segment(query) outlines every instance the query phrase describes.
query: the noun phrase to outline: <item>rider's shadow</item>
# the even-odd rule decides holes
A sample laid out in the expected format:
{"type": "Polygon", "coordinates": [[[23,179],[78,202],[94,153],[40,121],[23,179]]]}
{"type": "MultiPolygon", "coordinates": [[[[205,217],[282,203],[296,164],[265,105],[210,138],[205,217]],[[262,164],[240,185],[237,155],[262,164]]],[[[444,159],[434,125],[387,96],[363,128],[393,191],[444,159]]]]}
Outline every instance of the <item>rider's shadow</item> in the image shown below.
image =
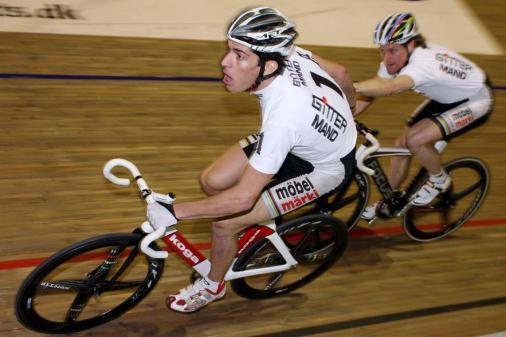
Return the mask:
{"type": "Polygon", "coordinates": [[[276,322],[283,325],[289,324],[292,310],[304,306],[309,297],[302,293],[291,293],[270,299],[254,300],[248,300],[235,295],[230,288],[225,299],[207,307],[203,310],[190,314],[182,314],[173,312],[158,303],[151,305],[147,311],[143,312],[128,313],[117,320],[76,335],[86,337],[118,336],[125,337],[159,337],[163,336],[180,337],[206,336],[209,331],[214,330],[219,331],[222,325],[229,321],[232,325],[242,321],[258,319],[262,321],[261,317],[276,317],[276,322]]]}
{"type": "Polygon", "coordinates": [[[396,234],[394,235],[379,235],[355,237],[353,236],[350,237],[348,247],[343,256],[336,265],[338,268],[334,268],[329,272],[336,273],[340,273],[339,268],[344,266],[349,273],[358,273],[372,266],[380,266],[387,269],[394,261],[390,254],[392,251],[413,252],[420,251],[424,249],[423,245],[416,242],[402,234],[396,234]]]}

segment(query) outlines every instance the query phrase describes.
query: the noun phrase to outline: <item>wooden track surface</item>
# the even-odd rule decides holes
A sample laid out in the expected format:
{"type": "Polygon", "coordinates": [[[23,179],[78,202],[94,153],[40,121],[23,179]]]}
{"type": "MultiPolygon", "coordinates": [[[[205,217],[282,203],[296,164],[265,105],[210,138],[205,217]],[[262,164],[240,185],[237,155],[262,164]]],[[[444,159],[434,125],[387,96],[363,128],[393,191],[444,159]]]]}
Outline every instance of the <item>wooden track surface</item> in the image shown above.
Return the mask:
{"type": "MultiPolygon", "coordinates": [[[[158,191],[174,191],[180,201],[202,197],[197,181],[198,173],[227,147],[256,129],[259,119],[256,98],[247,94],[228,95],[217,82],[0,78],[0,190],[2,243],[0,249],[0,331],[1,336],[33,336],[38,335],[22,327],[14,318],[13,299],[20,283],[33,267],[21,267],[19,263],[47,256],[71,243],[98,234],[129,231],[143,221],[145,209],[134,188],[121,188],[106,182],[101,173],[103,163],[114,157],[123,157],[136,163],[152,188],[158,191]]],[[[193,315],[181,315],[167,311],[163,303],[164,295],[187,285],[188,269],[171,257],[162,280],[146,300],[120,319],[75,336],[396,336],[476,336],[506,330],[506,214],[505,210],[506,162],[504,153],[506,116],[506,57],[471,55],[489,74],[496,87],[496,108],[488,124],[449,144],[444,160],[465,156],[481,157],[490,166],[492,181],[488,197],[472,223],[445,240],[425,244],[415,243],[401,233],[399,219],[379,222],[371,229],[372,235],[352,237],[349,248],[340,262],[315,282],[292,294],[280,298],[258,301],[246,300],[229,291],[225,299],[193,315]],[[400,229],[392,234],[383,234],[394,228],[400,229]]],[[[111,76],[177,76],[220,77],[219,61],[224,51],[223,43],[0,33],[0,73],[111,76]]],[[[380,99],[360,120],[380,131],[383,144],[390,147],[411,110],[421,101],[421,97],[404,93],[401,97],[380,99]]],[[[364,49],[310,47],[315,53],[346,65],[356,81],[374,74],[379,59],[376,51],[364,49]]],[[[506,11],[502,2],[492,1],[502,12],[480,7],[478,1],[472,0],[471,4],[504,46],[506,38],[503,16],[506,11]]],[[[180,228],[193,243],[209,243],[209,223],[204,220],[180,223],[180,228]]]]}

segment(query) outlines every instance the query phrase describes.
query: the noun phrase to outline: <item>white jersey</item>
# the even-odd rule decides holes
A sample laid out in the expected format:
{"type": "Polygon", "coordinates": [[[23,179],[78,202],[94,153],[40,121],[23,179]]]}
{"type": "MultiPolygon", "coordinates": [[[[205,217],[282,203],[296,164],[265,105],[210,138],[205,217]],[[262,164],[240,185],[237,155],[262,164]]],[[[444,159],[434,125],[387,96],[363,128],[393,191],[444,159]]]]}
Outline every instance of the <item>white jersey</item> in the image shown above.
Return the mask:
{"type": "Polygon", "coordinates": [[[344,94],[332,78],[311,58],[312,54],[308,51],[295,46],[287,60],[287,66],[282,75],[278,75],[267,87],[254,93],[260,100],[262,119],[261,129],[259,133],[260,137],[257,147],[250,158],[250,164],[258,171],[268,174],[273,174],[277,173],[288,153],[292,154],[312,164],[316,171],[331,175],[343,174],[340,159],[349,153],[355,147],[357,135],[353,117],[344,94]]]}
{"type": "Polygon", "coordinates": [[[415,85],[412,90],[440,103],[452,103],[464,100],[474,95],[479,91],[484,88],[485,74],[476,64],[464,57],[444,47],[430,44],[428,44],[427,48],[417,47],[412,53],[406,66],[402,68],[398,74],[394,75],[389,75],[383,62],[380,63],[380,67],[377,75],[383,78],[393,78],[400,75],[407,75],[414,81],[415,85]]]}

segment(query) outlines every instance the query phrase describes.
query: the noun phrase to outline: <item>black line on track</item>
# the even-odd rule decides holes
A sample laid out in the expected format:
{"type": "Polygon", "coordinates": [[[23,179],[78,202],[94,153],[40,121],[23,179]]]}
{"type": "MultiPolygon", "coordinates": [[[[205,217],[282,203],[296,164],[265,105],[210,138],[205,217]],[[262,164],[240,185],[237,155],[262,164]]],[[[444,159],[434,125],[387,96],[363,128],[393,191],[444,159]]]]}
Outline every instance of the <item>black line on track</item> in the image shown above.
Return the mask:
{"type": "Polygon", "coordinates": [[[383,315],[366,317],[352,320],[332,323],[316,326],[289,330],[253,336],[254,337],[283,337],[288,336],[292,337],[307,336],[315,334],[332,332],[342,330],[365,327],[377,324],[387,323],[399,321],[452,312],[502,304],[506,304],[506,296],[462,303],[439,306],[396,313],[383,315]]]}

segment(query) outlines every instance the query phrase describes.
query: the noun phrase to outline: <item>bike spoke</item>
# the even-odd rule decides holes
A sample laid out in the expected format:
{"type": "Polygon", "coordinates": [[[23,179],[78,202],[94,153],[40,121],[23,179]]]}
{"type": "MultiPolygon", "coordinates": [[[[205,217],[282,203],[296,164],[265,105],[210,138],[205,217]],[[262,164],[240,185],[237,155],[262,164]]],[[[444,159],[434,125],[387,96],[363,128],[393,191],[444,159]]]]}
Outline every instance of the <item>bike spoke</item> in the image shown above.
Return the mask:
{"type": "Polygon", "coordinates": [[[124,290],[122,289],[133,288],[137,288],[142,285],[144,284],[144,280],[133,280],[131,281],[116,281],[114,282],[110,281],[96,284],[97,292],[94,294],[97,295],[97,296],[107,291],[124,290]]]}
{"type": "Polygon", "coordinates": [[[88,290],[81,290],[76,296],[67,313],[65,320],[66,323],[71,323],[76,321],[81,313],[84,309],[89,301],[89,299],[94,295],[88,290]]]}
{"type": "Polygon", "coordinates": [[[297,260],[300,262],[307,262],[311,263],[318,262],[325,259],[328,256],[334,245],[333,243],[331,244],[326,246],[319,250],[308,253],[302,255],[302,259],[297,260]]]}
{"type": "Polygon", "coordinates": [[[448,211],[446,212],[441,212],[441,217],[442,221],[441,226],[442,229],[446,229],[450,224],[450,220],[449,213],[448,211]]]}
{"type": "MultiPolygon", "coordinates": [[[[135,247],[135,248],[131,250],[128,257],[127,257],[113,277],[112,277],[110,281],[108,281],[106,285],[100,288],[99,292],[96,294],[98,295],[109,290],[113,287],[113,284],[115,284],[117,279],[123,274],[130,265],[137,255],[138,253],[138,247],[135,247]]],[[[111,289],[112,290],[117,290],[115,289],[111,289]]]]}
{"type": "Polygon", "coordinates": [[[88,274],[88,278],[92,281],[99,281],[105,279],[121,254],[125,250],[126,246],[119,246],[110,250],[108,255],[104,261],[92,271],[88,274]]]}
{"type": "Polygon", "coordinates": [[[276,264],[284,261],[282,258],[281,254],[279,252],[276,252],[272,253],[267,253],[259,257],[257,257],[250,262],[248,263],[247,268],[249,268],[261,265],[271,264],[276,263],[276,264]]]}
{"type": "Polygon", "coordinates": [[[270,278],[264,289],[266,290],[270,290],[274,288],[279,282],[283,276],[284,274],[284,272],[276,272],[278,273],[273,273],[270,278]]]}
{"type": "Polygon", "coordinates": [[[481,180],[476,183],[470,186],[459,192],[456,192],[452,193],[452,196],[456,202],[457,201],[460,199],[465,197],[476,190],[482,186],[482,182],[481,180]]]}
{"type": "Polygon", "coordinates": [[[41,281],[39,285],[39,289],[46,290],[64,291],[75,290],[79,290],[86,289],[90,286],[88,280],[60,280],[58,281],[41,281]]]}
{"type": "Polygon", "coordinates": [[[304,234],[303,238],[299,241],[295,247],[291,249],[291,253],[293,254],[296,259],[298,255],[298,254],[303,252],[310,242],[311,237],[315,237],[314,233],[315,234],[317,229],[314,227],[310,227],[304,234]]]}

